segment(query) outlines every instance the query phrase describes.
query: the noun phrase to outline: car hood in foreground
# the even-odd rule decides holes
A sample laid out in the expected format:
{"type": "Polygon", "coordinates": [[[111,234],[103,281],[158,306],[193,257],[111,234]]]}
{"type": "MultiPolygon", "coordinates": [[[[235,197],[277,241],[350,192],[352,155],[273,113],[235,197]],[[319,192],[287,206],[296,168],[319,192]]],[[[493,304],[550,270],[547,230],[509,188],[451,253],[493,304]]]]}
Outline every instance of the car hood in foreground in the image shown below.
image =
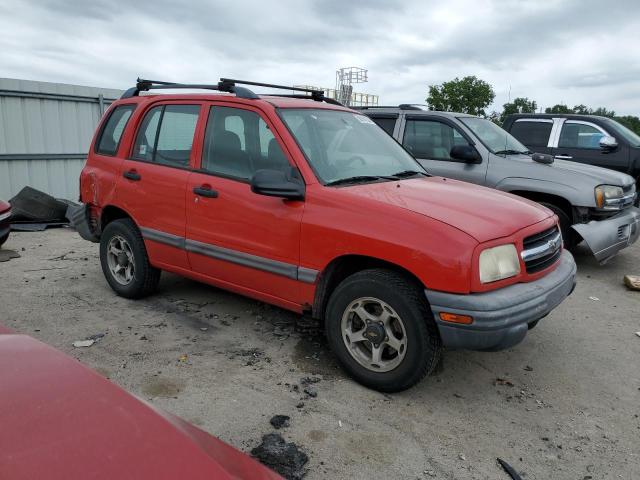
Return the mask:
{"type": "Polygon", "coordinates": [[[274,480],[280,477],[243,453],[199,429],[134,397],[72,358],[28,336],[12,334],[0,326],[0,363],[2,370],[0,381],[0,467],[2,478],[63,480],[83,478],[97,480],[157,480],[185,478],[191,480],[249,479],[274,480]]]}
{"type": "Polygon", "coordinates": [[[553,215],[549,210],[529,200],[496,190],[442,177],[430,177],[406,180],[398,182],[392,181],[346,187],[350,194],[365,197],[399,207],[434,219],[450,225],[470,235],[480,242],[484,242],[510,235],[523,228],[540,222],[553,215]]]}

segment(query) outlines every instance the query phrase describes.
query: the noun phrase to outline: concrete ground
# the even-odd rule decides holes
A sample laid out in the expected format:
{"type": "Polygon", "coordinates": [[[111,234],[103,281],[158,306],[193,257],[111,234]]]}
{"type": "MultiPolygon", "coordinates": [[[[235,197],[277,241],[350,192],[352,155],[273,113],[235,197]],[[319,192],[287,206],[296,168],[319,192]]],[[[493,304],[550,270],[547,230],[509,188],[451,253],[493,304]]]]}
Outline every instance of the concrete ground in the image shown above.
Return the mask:
{"type": "Polygon", "coordinates": [[[579,280],[575,292],[516,347],[499,353],[446,352],[441,371],[409,391],[388,396],[359,386],[340,370],[324,344],[293,333],[294,314],[176,276],[164,274],[157,294],[145,300],[131,301],[116,297],[104,280],[98,261],[98,246],[81,240],[73,230],[60,229],[37,233],[13,233],[4,248],[15,250],[22,256],[0,264],[0,321],[18,332],[29,334],[75,357],[129,391],[189,421],[246,452],[258,444],[263,434],[273,431],[268,419],[277,414],[291,415],[291,426],[280,431],[287,440],[297,443],[310,455],[308,478],[508,479],[496,462],[496,456],[508,461],[527,479],[640,479],[640,336],[640,292],[627,291],[622,282],[623,274],[640,274],[640,245],[627,249],[605,266],[598,266],[583,252],[578,252],[579,280]],[[318,376],[317,397],[308,399],[300,384],[302,377],[318,376]],[[90,348],[73,348],[72,342],[101,332],[106,335],[90,348]]]}

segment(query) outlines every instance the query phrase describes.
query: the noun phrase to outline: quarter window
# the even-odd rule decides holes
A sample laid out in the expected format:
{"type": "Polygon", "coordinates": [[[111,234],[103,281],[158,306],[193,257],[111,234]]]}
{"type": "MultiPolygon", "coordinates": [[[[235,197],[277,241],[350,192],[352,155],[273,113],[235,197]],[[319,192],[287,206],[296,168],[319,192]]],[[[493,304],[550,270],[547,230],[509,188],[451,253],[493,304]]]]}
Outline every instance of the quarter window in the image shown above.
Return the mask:
{"type": "Polygon", "coordinates": [[[547,147],[553,125],[553,121],[546,122],[516,121],[511,128],[510,133],[527,147],[547,147]]]}
{"type": "Polygon", "coordinates": [[[115,155],[117,151],[124,129],[135,107],[134,105],[123,105],[115,108],[111,114],[104,127],[97,145],[96,150],[97,153],[107,155],[115,155]]]}
{"type": "Polygon", "coordinates": [[[213,106],[210,111],[205,134],[204,147],[202,161],[202,169],[207,172],[245,180],[249,180],[257,170],[268,169],[286,171],[290,168],[290,164],[269,127],[263,119],[255,112],[235,108],[213,106]]]}
{"type": "Polygon", "coordinates": [[[390,117],[379,117],[370,117],[373,121],[390,135],[393,135],[393,131],[396,123],[396,118],[390,117]]]}
{"type": "Polygon", "coordinates": [[[450,151],[453,146],[460,145],[469,145],[469,143],[462,134],[449,125],[438,121],[420,120],[410,120],[406,123],[403,145],[417,158],[443,160],[451,160],[450,151]]]}
{"type": "Polygon", "coordinates": [[[567,121],[563,124],[558,144],[559,149],[560,148],[600,149],[599,141],[605,134],[594,126],[567,121]]]}
{"type": "Polygon", "coordinates": [[[149,161],[169,166],[182,167],[188,166],[197,122],[200,108],[198,105],[167,105],[153,108],[146,115],[141,125],[134,146],[133,159],[149,161]]]}

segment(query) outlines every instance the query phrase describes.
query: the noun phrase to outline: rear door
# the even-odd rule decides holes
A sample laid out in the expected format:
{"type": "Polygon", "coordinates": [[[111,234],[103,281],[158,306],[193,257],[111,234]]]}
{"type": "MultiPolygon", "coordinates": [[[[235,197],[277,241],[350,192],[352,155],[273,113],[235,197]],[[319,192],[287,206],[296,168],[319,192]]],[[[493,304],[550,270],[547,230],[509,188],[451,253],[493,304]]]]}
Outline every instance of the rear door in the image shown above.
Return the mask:
{"type": "Polygon", "coordinates": [[[626,173],[628,169],[628,148],[621,144],[613,151],[605,150],[600,147],[599,141],[602,137],[612,135],[601,126],[589,121],[566,119],[562,123],[553,153],[555,158],[580,162],[620,171],[626,173]]]}
{"type": "Polygon", "coordinates": [[[478,184],[484,184],[487,170],[487,161],[484,157],[481,163],[477,164],[462,163],[452,160],[449,153],[452,147],[456,145],[473,145],[472,140],[450,120],[435,117],[407,115],[401,138],[401,142],[406,149],[412,153],[428,172],[434,175],[452,178],[478,184]]]}
{"type": "Polygon", "coordinates": [[[153,104],[146,110],[138,127],[132,148],[127,159],[123,163],[117,194],[121,205],[134,219],[141,231],[152,263],[157,266],[174,266],[187,269],[189,265],[184,243],[186,224],[186,214],[185,199],[187,180],[194,161],[194,136],[202,105],[198,102],[164,102],[153,104]]]}
{"type": "Polygon", "coordinates": [[[554,119],[537,119],[533,118],[521,119],[515,120],[511,127],[509,132],[517,139],[533,152],[551,154],[553,149],[552,134],[554,123],[554,119]]]}
{"type": "Polygon", "coordinates": [[[372,114],[366,113],[373,121],[390,135],[393,137],[395,132],[396,122],[397,124],[398,114],[372,114]]]}
{"type": "Polygon", "coordinates": [[[215,101],[208,109],[199,169],[189,176],[187,187],[187,223],[186,246],[193,271],[218,281],[228,288],[240,288],[242,293],[249,294],[258,292],[281,304],[277,299],[298,304],[301,298],[298,277],[300,231],[304,202],[287,200],[255,194],[251,191],[250,180],[256,170],[265,169],[290,171],[293,164],[271,121],[256,108],[215,101]]]}

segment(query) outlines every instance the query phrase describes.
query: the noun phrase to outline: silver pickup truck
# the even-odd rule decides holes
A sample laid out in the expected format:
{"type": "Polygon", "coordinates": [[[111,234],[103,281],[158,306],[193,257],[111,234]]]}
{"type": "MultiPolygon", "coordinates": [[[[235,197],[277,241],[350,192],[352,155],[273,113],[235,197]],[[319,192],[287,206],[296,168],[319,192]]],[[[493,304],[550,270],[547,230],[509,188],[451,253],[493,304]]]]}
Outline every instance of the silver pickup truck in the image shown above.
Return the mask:
{"type": "Polygon", "coordinates": [[[571,248],[584,240],[598,261],[604,263],[618,252],[636,241],[640,233],[640,211],[637,207],[636,181],[629,175],[611,170],[562,160],[554,160],[552,156],[530,152],[525,146],[499,126],[488,120],[464,114],[432,111],[417,105],[401,105],[397,107],[366,107],[359,109],[391,135],[416,157],[429,173],[479,184],[515,194],[543,204],[559,216],[565,247],[571,248]]]}

